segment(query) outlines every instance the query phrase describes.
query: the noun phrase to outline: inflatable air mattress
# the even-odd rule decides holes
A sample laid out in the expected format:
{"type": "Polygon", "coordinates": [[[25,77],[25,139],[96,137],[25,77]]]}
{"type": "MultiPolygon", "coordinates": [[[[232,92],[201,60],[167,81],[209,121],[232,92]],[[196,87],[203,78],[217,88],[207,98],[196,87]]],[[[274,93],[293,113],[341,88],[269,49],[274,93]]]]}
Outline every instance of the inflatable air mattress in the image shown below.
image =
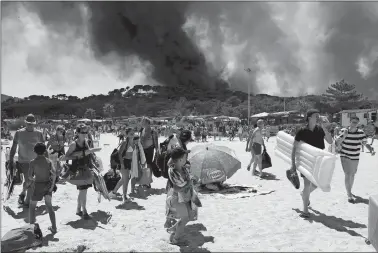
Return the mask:
{"type": "MultiPolygon", "coordinates": [[[[334,171],[336,159],[337,159],[335,155],[331,153],[314,147],[308,144],[302,142],[297,150],[296,157],[296,165],[298,170],[309,180],[315,185],[325,192],[329,192],[331,189],[331,182],[334,171]]],[[[294,137],[280,130],[277,135],[277,142],[275,152],[278,156],[286,162],[291,165],[291,155],[294,141],[294,137]]]]}

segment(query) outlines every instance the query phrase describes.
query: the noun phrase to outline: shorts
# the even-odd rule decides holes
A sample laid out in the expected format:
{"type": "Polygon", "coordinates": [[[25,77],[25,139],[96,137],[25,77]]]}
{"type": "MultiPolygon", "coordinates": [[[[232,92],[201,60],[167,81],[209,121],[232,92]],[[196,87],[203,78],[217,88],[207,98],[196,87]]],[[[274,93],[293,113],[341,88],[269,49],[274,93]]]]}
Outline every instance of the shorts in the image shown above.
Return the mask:
{"type": "Polygon", "coordinates": [[[92,187],[92,184],[87,184],[89,185],[85,185],[77,186],[77,190],[86,190],[91,187],[92,187]]]}
{"type": "Polygon", "coordinates": [[[24,179],[26,180],[27,179],[29,175],[28,176],[29,172],[29,163],[22,163],[18,162],[16,163],[17,167],[22,174],[24,175],[24,179]]]}
{"type": "Polygon", "coordinates": [[[344,173],[349,174],[355,174],[357,171],[358,166],[359,162],[359,160],[353,160],[347,157],[341,156],[340,155],[341,165],[342,163],[342,168],[344,172],[344,173]]]}
{"type": "Polygon", "coordinates": [[[51,196],[52,194],[52,193],[48,191],[51,186],[51,182],[34,182],[32,186],[32,191],[31,200],[34,201],[40,201],[42,200],[44,196],[51,196]]]}
{"type": "Polygon", "coordinates": [[[132,160],[130,159],[123,159],[124,167],[126,170],[131,170],[132,160]]]}
{"type": "Polygon", "coordinates": [[[119,140],[123,141],[124,139],[124,135],[119,135],[118,138],[119,136],[119,140]]]}
{"type": "Polygon", "coordinates": [[[146,163],[149,165],[153,163],[154,150],[154,146],[151,146],[145,149],[144,150],[145,155],[146,163]]]}
{"type": "Polygon", "coordinates": [[[256,143],[256,142],[252,144],[252,150],[255,155],[261,155],[262,153],[262,145],[260,143],[256,143]]]}

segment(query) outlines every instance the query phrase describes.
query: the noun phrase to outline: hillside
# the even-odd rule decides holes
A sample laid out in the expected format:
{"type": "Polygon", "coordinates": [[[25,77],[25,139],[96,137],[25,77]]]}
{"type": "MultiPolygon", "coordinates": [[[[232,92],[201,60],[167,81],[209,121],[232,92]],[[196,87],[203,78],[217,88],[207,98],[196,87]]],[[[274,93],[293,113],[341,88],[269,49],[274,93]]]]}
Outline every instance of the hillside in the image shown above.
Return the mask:
{"type": "MultiPolygon", "coordinates": [[[[43,117],[54,118],[62,118],[74,115],[79,117],[86,116],[96,117],[115,116],[127,116],[131,115],[140,116],[144,115],[153,116],[175,116],[211,114],[235,116],[237,117],[246,118],[248,114],[248,94],[240,91],[233,91],[225,89],[212,90],[210,89],[181,86],[171,87],[143,85],[138,85],[131,88],[128,87],[111,91],[106,95],[93,95],[81,99],[75,96],[68,96],[64,94],[55,95],[51,97],[47,96],[32,95],[26,98],[15,101],[8,99],[2,103],[2,114],[11,117],[19,117],[32,112],[43,117]],[[103,112],[104,105],[110,103],[114,107],[114,111],[103,112]],[[94,109],[95,113],[85,115],[88,108],[94,109]]],[[[310,108],[316,108],[325,113],[336,113],[344,109],[378,107],[378,101],[361,100],[360,102],[345,102],[337,104],[329,102],[324,96],[316,95],[312,95],[300,97],[289,97],[285,98],[263,94],[251,95],[251,114],[263,112],[274,112],[286,110],[295,110],[304,111],[310,108]]]]}
{"type": "Polygon", "coordinates": [[[13,97],[12,96],[4,95],[6,94],[1,94],[1,102],[4,102],[9,99],[13,97]]]}

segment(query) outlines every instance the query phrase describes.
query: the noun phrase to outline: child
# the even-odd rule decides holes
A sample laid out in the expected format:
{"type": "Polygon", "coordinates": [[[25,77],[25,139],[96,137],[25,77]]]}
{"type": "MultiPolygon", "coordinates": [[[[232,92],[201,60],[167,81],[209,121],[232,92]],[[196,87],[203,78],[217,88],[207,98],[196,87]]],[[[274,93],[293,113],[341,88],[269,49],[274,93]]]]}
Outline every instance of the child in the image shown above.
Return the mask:
{"type": "Polygon", "coordinates": [[[182,148],[176,148],[170,151],[171,157],[168,163],[169,165],[168,173],[169,179],[166,204],[166,211],[167,221],[165,225],[166,230],[172,233],[170,237],[170,243],[177,245],[182,244],[181,237],[184,231],[185,226],[188,222],[196,219],[197,215],[197,207],[202,206],[196,193],[193,188],[192,178],[189,172],[189,166],[187,163],[187,154],[190,153],[182,148]]]}
{"type": "Polygon", "coordinates": [[[47,158],[44,155],[46,151],[46,145],[42,142],[35,144],[34,151],[38,156],[30,162],[29,177],[31,183],[28,187],[32,187],[32,192],[31,200],[29,208],[29,220],[30,224],[34,224],[36,217],[35,211],[37,203],[44,198],[47,209],[51,222],[52,226],[48,228],[54,235],[57,231],[55,213],[53,209],[52,202],[52,192],[55,184],[56,176],[56,172],[54,167],[51,161],[47,158]]]}

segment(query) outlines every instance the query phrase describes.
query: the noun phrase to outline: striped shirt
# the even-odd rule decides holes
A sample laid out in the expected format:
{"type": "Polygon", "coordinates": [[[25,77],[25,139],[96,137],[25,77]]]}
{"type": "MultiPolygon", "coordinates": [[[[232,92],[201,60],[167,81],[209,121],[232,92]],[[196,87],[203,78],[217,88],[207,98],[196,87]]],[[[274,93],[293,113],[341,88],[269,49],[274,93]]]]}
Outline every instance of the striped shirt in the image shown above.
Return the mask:
{"type": "Polygon", "coordinates": [[[349,129],[345,129],[345,131],[348,131],[346,138],[344,140],[341,144],[341,146],[340,157],[344,157],[348,158],[352,160],[359,160],[360,151],[363,144],[363,143],[367,141],[367,137],[365,133],[360,129],[354,132],[350,132],[349,129]]]}

